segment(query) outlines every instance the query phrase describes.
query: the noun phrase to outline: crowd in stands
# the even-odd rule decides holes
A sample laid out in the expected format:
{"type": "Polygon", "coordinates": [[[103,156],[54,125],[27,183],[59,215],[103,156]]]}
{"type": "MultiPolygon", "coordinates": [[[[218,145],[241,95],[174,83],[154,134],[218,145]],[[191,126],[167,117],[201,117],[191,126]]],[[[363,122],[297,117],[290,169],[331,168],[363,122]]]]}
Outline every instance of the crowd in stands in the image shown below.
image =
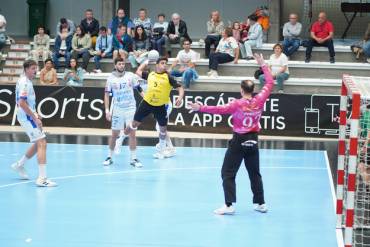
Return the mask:
{"type": "MultiPolygon", "coordinates": [[[[173,76],[181,77],[186,87],[190,87],[191,82],[199,78],[195,66],[201,56],[191,49],[192,40],[189,35],[186,23],[178,13],[173,13],[168,23],[165,15],[161,13],[157,15],[157,20],[154,24],[148,16],[147,10],[143,8],[138,11],[138,17],[130,19],[122,8],[119,8],[110,22],[105,26],[101,26],[98,20],[94,18],[93,12],[90,8],[85,11],[85,18],[77,25],[71,20],[64,17],[59,20],[56,29],[56,37],[53,51],[50,50],[50,38],[45,32],[44,27],[40,26],[37,33],[34,37],[31,55],[37,61],[41,60],[48,64],[47,69],[42,71],[46,84],[54,84],[53,66],[56,70],[60,69],[60,58],[64,56],[66,71],[63,79],[70,85],[82,85],[83,75],[86,71],[91,57],[94,57],[95,66],[94,73],[102,73],[100,59],[123,57],[131,63],[131,67],[135,68],[148,59],[148,54],[151,49],[157,50],[160,55],[170,57],[174,55],[176,58],[170,69],[173,76]],[[179,44],[183,49],[178,54],[171,54],[171,44],[179,44]],[[82,58],[81,68],[77,65],[80,58],[82,58]]],[[[236,64],[239,59],[253,60],[253,49],[261,48],[266,39],[269,24],[268,9],[261,7],[249,16],[245,22],[236,21],[227,25],[222,19],[219,11],[212,11],[206,24],[205,37],[204,41],[205,57],[209,59],[209,69],[208,76],[218,77],[218,64],[232,62],[236,64]]],[[[270,57],[269,64],[278,85],[279,92],[283,92],[283,84],[289,77],[288,61],[301,46],[306,46],[306,64],[311,61],[312,48],[316,46],[328,47],[330,63],[335,63],[335,55],[333,39],[334,33],[333,24],[328,20],[324,12],[320,12],[317,20],[311,26],[309,39],[302,40],[302,26],[296,14],[290,14],[288,22],[284,24],[282,34],[284,38],[282,43],[274,45],[273,53],[270,57]]],[[[370,58],[370,24],[362,42],[361,48],[366,56],[370,58]]],[[[4,45],[3,37],[5,32],[6,19],[0,14],[0,48],[4,45]]],[[[258,79],[263,86],[264,78],[262,74],[258,79]]]]}

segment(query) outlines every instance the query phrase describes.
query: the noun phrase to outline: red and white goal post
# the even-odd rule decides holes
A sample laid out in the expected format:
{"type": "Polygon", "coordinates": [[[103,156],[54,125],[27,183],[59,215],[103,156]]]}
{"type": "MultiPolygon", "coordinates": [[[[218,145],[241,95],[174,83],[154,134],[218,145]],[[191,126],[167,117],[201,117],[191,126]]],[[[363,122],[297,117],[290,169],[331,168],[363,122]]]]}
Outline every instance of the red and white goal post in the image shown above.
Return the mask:
{"type": "Polygon", "coordinates": [[[338,155],[337,182],[337,203],[336,207],[337,217],[337,228],[344,229],[344,243],[345,247],[370,247],[370,78],[364,77],[354,77],[347,75],[343,75],[340,103],[340,113],[338,155]]]}

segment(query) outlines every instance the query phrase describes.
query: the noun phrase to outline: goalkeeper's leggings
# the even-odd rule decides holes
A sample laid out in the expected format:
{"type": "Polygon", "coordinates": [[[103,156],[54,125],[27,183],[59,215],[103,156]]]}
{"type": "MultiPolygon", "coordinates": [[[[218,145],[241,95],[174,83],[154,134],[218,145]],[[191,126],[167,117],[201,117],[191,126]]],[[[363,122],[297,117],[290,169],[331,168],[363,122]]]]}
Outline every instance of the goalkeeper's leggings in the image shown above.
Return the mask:
{"type": "Polygon", "coordinates": [[[222,169],[222,176],[225,201],[226,204],[230,204],[236,202],[236,189],[235,178],[240,166],[243,159],[249,176],[251,187],[253,194],[253,203],[260,204],[265,204],[264,198],[263,185],[262,178],[260,173],[259,164],[259,160],[258,137],[257,133],[253,133],[241,134],[234,133],[233,138],[229,141],[229,145],[225,155],[223,164],[222,169]]]}

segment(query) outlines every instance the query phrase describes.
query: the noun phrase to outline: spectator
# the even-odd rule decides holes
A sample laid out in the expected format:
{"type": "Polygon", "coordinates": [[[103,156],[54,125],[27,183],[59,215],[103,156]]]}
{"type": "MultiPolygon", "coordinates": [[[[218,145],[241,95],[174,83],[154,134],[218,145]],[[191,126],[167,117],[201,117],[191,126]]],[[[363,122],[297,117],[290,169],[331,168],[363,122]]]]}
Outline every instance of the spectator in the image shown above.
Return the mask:
{"type": "Polygon", "coordinates": [[[93,13],[92,9],[87,9],[85,12],[85,19],[81,20],[80,25],[84,30],[84,31],[90,35],[91,39],[92,46],[94,49],[96,42],[97,38],[99,34],[99,21],[93,17],[93,13]]]}
{"type": "MultiPolygon", "coordinates": [[[[147,17],[147,10],[143,8],[142,7],[139,11],[139,17],[134,19],[133,24],[134,22],[135,28],[140,25],[143,26],[143,27],[148,38],[150,38],[152,34],[152,24],[151,19],[147,17]]],[[[131,36],[135,36],[135,30],[133,30],[133,35],[131,36]]]]}
{"type": "MultiPolygon", "coordinates": [[[[248,36],[244,44],[245,51],[246,57],[244,57],[248,60],[253,60],[254,58],[253,59],[252,47],[260,48],[262,46],[263,34],[261,25],[257,22],[258,18],[256,15],[253,14],[248,17],[250,25],[249,27],[248,36]]],[[[243,50],[242,54],[242,56],[244,52],[243,50]]]]}
{"type": "Polygon", "coordinates": [[[169,23],[167,31],[168,39],[166,39],[166,49],[168,53],[169,57],[171,57],[171,53],[170,48],[171,50],[171,44],[174,44],[179,43],[181,47],[183,43],[184,39],[188,39],[191,43],[191,40],[187,32],[187,27],[185,22],[183,21],[178,13],[174,13],[172,16],[172,20],[169,23]]]}
{"type": "Polygon", "coordinates": [[[89,34],[85,33],[84,29],[80,26],[76,27],[76,32],[72,40],[72,57],[77,61],[78,57],[82,57],[83,61],[82,69],[83,68],[86,72],[90,57],[90,53],[89,51],[91,47],[91,39],[89,34]]]}
{"type": "Polygon", "coordinates": [[[210,49],[211,45],[213,44],[215,48],[218,46],[219,41],[221,38],[222,31],[224,30],[224,24],[221,20],[220,15],[218,11],[213,11],[210,16],[210,20],[208,21],[207,22],[207,36],[205,40],[205,57],[209,59],[210,49]]]}
{"type": "MultiPolygon", "coordinates": [[[[283,82],[289,78],[288,60],[287,56],[283,53],[282,54],[283,48],[284,47],[280,44],[275,44],[273,48],[274,54],[270,55],[269,66],[270,70],[273,77],[277,82],[278,86],[278,91],[279,93],[283,93],[283,82]]],[[[264,85],[265,81],[265,75],[263,74],[259,76],[259,80],[261,84],[261,89],[264,85]]]]}
{"type": "Polygon", "coordinates": [[[100,60],[103,58],[111,58],[113,53],[113,40],[112,35],[108,35],[107,32],[107,28],[103,26],[101,27],[100,28],[100,34],[97,40],[95,47],[95,54],[94,58],[95,64],[95,68],[94,72],[97,73],[101,73],[102,71],[101,72],[100,60]]]}
{"type": "Polygon", "coordinates": [[[317,21],[312,25],[311,30],[311,39],[307,42],[306,55],[305,63],[309,63],[311,59],[312,48],[315,46],[323,46],[328,48],[330,57],[330,63],[335,63],[335,54],[333,40],[334,33],[334,29],[333,24],[329,21],[327,19],[326,13],[324,12],[320,12],[318,17],[318,21],[317,21]]]}
{"type": "Polygon", "coordinates": [[[131,36],[127,34],[127,30],[126,26],[120,24],[118,33],[113,37],[113,46],[114,50],[113,55],[113,60],[119,56],[125,59],[127,58],[128,54],[132,49],[132,40],[131,36]]]}
{"type": "Polygon", "coordinates": [[[66,83],[66,85],[71,86],[83,86],[84,71],[82,68],[78,67],[77,66],[77,61],[75,58],[71,58],[70,63],[70,68],[65,70],[63,78],[66,83]]]}
{"type": "Polygon", "coordinates": [[[126,30],[129,35],[131,35],[131,31],[134,27],[134,25],[130,18],[129,17],[125,15],[125,13],[124,9],[120,8],[117,10],[117,14],[108,25],[108,34],[112,34],[114,37],[117,33],[117,31],[120,25],[122,25],[126,26],[127,30],[126,30]]]}
{"type": "Polygon", "coordinates": [[[369,24],[366,31],[364,38],[364,40],[363,51],[367,58],[367,62],[370,63],[370,24],[369,24]]]}
{"type": "Polygon", "coordinates": [[[42,58],[42,61],[45,61],[49,56],[50,52],[49,47],[50,49],[50,40],[49,35],[45,34],[45,30],[43,26],[39,26],[38,29],[38,34],[34,36],[33,43],[33,50],[31,50],[31,54],[34,61],[38,62],[41,55],[42,58]]]}
{"type": "Polygon", "coordinates": [[[240,42],[241,38],[241,26],[239,21],[235,21],[234,23],[233,21],[232,27],[233,35],[234,39],[238,42],[240,42]]]}
{"type": "Polygon", "coordinates": [[[44,67],[40,72],[40,83],[43,85],[57,85],[58,83],[56,70],[53,67],[53,63],[51,59],[49,58],[44,61],[45,66],[44,67]]]}
{"type": "Polygon", "coordinates": [[[0,15],[0,53],[1,55],[1,51],[3,47],[4,47],[6,43],[6,38],[7,40],[6,36],[5,31],[6,33],[6,25],[7,23],[5,17],[2,15],[0,15]]]}
{"type": "MultiPolygon", "coordinates": [[[[243,31],[241,27],[241,23],[237,21],[235,21],[232,26],[233,36],[234,38],[237,42],[239,47],[239,51],[241,52],[242,57],[246,57],[245,49],[244,48],[244,41],[242,41],[242,37],[243,31]]],[[[246,33],[247,35],[247,32],[246,33]]]]}
{"type": "Polygon", "coordinates": [[[146,60],[149,49],[149,45],[150,43],[146,33],[143,26],[139,25],[135,27],[135,32],[132,44],[133,51],[130,54],[128,58],[131,64],[131,67],[134,68],[138,67],[138,64],[140,64],[146,60]]]}
{"type": "Polygon", "coordinates": [[[236,65],[238,63],[239,51],[238,43],[236,41],[232,36],[232,29],[228,27],[222,33],[222,37],[215,51],[215,53],[211,53],[210,56],[209,61],[209,65],[210,71],[206,74],[208,74],[208,76],[216,77],[218,76],[217,69],[219,64],[225,63],[233,61],[236,65]]]}
{"type": "Polygon", "coordinates": [[[67,27],[63,27],[61,31],[61,34],[56,37],[54,47],[54,51],[52,55],[53,62],[57,70],[59,67],[59,57],[64,57],[65,59],[65,67],[68,67],[70,63],[71,54],[72,46],[72,40],[73,36],[69,34],[68,29],[67,27]]]}
{"type": "Polygon", "coordinates": [[[70,20],[65,18],[61,18],[57,25],[56,32],[57,35],[60,35],[61,33],[62,28],[67,27],[68,29],[68,35],[73,35],[75,31],[75,24],[70,20]]]}
{"type": "Polygon", "coordinates": [[[151,42],[152,44],[152,48],[158,51],[160,55],[160,56],[164,56],[163,47],[164,43],[165,45],[166,38],[166,34],[168,26],[168,22],[165,21],[165,15],[163,14],[159,14],[158,17],[158,22],[154,23],[152,33],[152,37],[151,42]]]}
{"type": "Polygon", "coordinates": [[[196,70],[195,71],[196,61],[200,59],[200,54],[199,54],[191,49],[191,42],[188,40],[184,40],[183,45],[183,50],[179,51],[176,58],[174,62],[171,66],[171,76],[178,77],[182,76],[182,81],[184,84],[186,89],[190,87],[190,83],[198,78],[198,74],[196,70]],[[174,69],[178,63],[180,66],[180,68],[175,70],[174,69]]]}
{"type": "Polygon", "coordinates": [[[298,15],[296,14],[290,14],[289,18],[289,22],[285,23],[283,29],[283,35],[284,39],[283,44],[283,53],[288,57],[292,56],[293,53],[297,51],[300,45],[300,36],[302,29],[302,25],[298,21],[298,15]]]}

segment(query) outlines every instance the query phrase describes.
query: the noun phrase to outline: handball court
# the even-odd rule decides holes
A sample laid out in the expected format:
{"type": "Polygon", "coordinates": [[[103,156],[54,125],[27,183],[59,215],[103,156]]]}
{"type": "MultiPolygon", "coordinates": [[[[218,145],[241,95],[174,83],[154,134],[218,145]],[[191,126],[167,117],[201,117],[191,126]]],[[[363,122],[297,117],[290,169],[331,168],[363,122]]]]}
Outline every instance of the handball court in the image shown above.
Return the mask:
{"type": "MultiPolygon", "coordinates": [[[[9,166],[20,157],[29,145],[25,133],[2,133],[0,135],[0,242],[0,246],[54,246],[98,247],[131,246],[167,247],[254,246],[316,246],[331,247],[340,246],[342,238],[335,228],[336,219],[334,202],[335,198],[331,168],[336,157],[336,141],[306,141],[260,140],[261,172],[264,180],[265,198],[270,212],[263,214],[254,211],[247,173],[243,163],[237,177],[237,193],[236,214],[232,216],[215,216],[212,211],[223,204],[223,193],[220,171],[227,143],[227,139],[172,138],[178,152],[175,157],[156,161],[152,156],[157,139],[139,137],[137,155],[145,167],[136,169],[129,165],[127,140],[120,155],[114,157],[114,165],[107,167],[101,165],[107,154],[107,136],[69,135],[49,134],[48,139],[49,144],[47,150],[48,176],[60,185],[54,188],[39,188],[34,185],[34,180],[19,180],[16,173],[9,166]]],[[[31,179],[36,179],[37,165],[35,158],[25,164],[31,179]]]]}

